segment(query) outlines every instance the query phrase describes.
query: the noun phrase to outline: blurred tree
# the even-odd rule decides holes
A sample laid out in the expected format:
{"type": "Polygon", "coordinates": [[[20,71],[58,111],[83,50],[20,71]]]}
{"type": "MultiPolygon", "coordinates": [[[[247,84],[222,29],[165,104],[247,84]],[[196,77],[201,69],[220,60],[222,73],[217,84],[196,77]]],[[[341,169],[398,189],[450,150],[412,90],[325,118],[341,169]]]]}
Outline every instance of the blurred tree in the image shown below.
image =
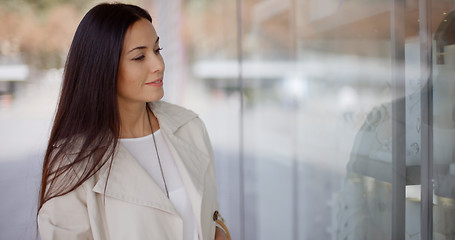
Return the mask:
{"type": "Polygon", "coordinates": [[[63,66],[66,53],[70,45],[72,37],[81,18],[87,4],[94,1],[84,0],[75,1],[67,0],[17,0],[13,1],[5,0],[0,0],[0,59],[8,59],[8,61],[21,61],[28,65],[39,69],[58,68],[63,66]]]}
{"type": "Polygon", "coordinates": [[[53,7],[65,4],[70,5],[79,9],[80,10],[84,8],[88,3],[94,1],[86,0],[80,0],[76,1],[72,0],[17,0],[13,1],[9,0],[0,0],[0,6],[5,8],[9,10],[17,11],[21,11],[21,9],[28,8],[32,8],[36,11],[42,12],[46,12],[48,9],[52,9],[53,7]]]}

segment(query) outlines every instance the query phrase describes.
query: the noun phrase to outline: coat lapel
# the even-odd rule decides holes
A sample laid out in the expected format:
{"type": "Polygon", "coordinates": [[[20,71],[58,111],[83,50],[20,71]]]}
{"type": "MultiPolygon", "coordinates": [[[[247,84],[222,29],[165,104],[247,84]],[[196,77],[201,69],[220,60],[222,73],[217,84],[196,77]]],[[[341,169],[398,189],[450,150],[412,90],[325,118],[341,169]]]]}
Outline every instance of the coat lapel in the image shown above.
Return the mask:
{"type": "Polygon", "coordinates": [[[169,147],[179,171],[191,201],[194,215],[198,224],[199,232],[202,233],[201,219],[202,205],[202,196],[204,189],[204,180],[210,161],[210,156],[199,150],[199,146],[194,143],[183,140],[179,136],[178,129],[198,116],[195,113],[167,103],[159,101],[150,104],[152,110],[159,121],[161,130],[166,141],[169,147]]]}
{"type": "Polygon", "coordinates": [[[130,203],[136,204],[159,209],[174,214],[178,214],[170,200],[147,172],[121,144],[118,144],[118,148],[114,157],[110,173],[108,163],[100,171],[98,180],[93,189],[95,192],[130,203]],[[106,192],[105,190],[106,182],[107,182],[106,192]]]}
{"type": "Polygon", "coordinates": [[[182,180],[190,180],[197,192],[201,195],[203,191],[204,178],[204,174],[210,162],[210,157],[205,153],[199,150],[200,146],[196,146],[196,144],[191,142],[185,141],[178,137],[178,129],[195,118],[197,118],[196,114],[188,110],[184,110],[180,107],[175,106],[164,102],[158,101],[160,102],[155,102],[150,105],[160,124],[160,128],[164,133],[165,138],[170,148],[174,158],[177,164],[180,165],[179,172],[184,171],[188,178],[182,180]]]}
{"type": "Polygon", "coordinates": [[[208,165],[209,159],[207,155],[201,152],[197,151],[195,147],[184,142],[174,135],[170,134],[164,134],[166,140],[173,156],[177,167],[180,173],[181,177],[191,201],[193,212],[198,224],[198,231],[202,233],[201,219],[202,205],[202,195],[204,188],[204,178],[208,165]]]}
{"type": "Polygon", "coordinates": [[[176,136],[171,134],[165,134],[166,141],[167,141],[169,146],[180,172],[184,172],[189,175],[187,177],[190,179],[182,179],[185,180],[190,180],[193,186],[198,193],[202,195],[204,188],[204,178],[207,167],[210,159],[208,155],[200,151],[194,146],[187,143],[183,141],[176,136]]]}

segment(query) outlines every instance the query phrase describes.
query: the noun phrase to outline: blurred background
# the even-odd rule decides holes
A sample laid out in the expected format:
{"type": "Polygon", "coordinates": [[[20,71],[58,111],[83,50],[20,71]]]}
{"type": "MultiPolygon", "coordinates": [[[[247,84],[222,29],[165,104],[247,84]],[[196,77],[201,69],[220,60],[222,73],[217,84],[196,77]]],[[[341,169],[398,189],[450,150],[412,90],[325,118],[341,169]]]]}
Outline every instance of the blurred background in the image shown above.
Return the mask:
{"type": "MultiPolygon", "coordinates": [[[[190,108],[199,114],[207,126],[215,152],[220,208],[234,239],[455,239],[455,74],[455,25],[453,0],[205,0],[139,0],[126,2],[140,5],[151,13],[158,33],[166,65],[165,84],[165,100],[190,108]]],[[[0,0],[0,239],[36,239],[36,207],[41,165],[58,97],[65,58],[77,25],[87,11],[101,1],[85,0],[0,0]]]]}

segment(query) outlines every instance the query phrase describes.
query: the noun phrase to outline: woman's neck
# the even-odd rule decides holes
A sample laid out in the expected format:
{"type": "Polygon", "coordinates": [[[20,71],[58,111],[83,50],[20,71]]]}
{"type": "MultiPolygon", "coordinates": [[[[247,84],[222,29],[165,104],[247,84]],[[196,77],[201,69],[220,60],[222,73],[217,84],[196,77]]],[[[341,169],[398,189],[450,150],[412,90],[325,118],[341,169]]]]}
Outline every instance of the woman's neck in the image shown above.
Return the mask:
{"type": "Polygon", "coordinates": [[[119,103],[120,127],[120,138],[136,138],[145,136],[151,134],[152,130],[150,124],[151,123],[154,131],[158,130],[159,128],[158,122],[155,116],[147,110],[147,106],[146,103],[130,104],[123,104],[119,103]],[[149,116],[151,118],[149,123],[149,116]]]}

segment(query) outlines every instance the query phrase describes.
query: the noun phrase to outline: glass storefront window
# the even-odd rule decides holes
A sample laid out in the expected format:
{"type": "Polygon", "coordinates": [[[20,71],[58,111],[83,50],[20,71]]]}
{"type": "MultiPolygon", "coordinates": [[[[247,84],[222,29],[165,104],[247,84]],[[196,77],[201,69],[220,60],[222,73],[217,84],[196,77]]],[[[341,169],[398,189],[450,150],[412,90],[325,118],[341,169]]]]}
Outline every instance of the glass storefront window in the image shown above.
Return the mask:
{"type": "Polygon", "coordinates": [[[227,217],[235,224],[234,231],[236,236],[247,239],[428,239],[430,233],[436,239],[451,239],[453,226],[448,219],[452,211],[453,139],[453,97],[451,79],[451,42],[450,13],[454,6],[453,1],[402,1],[348,0],[344,1],[324,0],[294,0],[286,1],[260,0],[245,0],[228,2],[194,0],[185,2],[185,13],[195,15],[191,31],[197,31],[201,40],[186,50],[195,56],[189,59],[188,64],[193,71],[194,82],[202,82],[212,106],[206,111],[229,120],[231,116],[240,117],[240,122],[209,121],[215,144],[222,158],[228,156],[217,172],[227,169],[238,171],[233,175],[222,173],[226,180],[233,176],[239,177],[238,187],[225,188],[221,183],[222,194],[237,197],[226,209],[230,214],[238,209],[246,211],[227,217]],[[236,134],[225,132],[226,126],[233,126],[236,134]]]}

